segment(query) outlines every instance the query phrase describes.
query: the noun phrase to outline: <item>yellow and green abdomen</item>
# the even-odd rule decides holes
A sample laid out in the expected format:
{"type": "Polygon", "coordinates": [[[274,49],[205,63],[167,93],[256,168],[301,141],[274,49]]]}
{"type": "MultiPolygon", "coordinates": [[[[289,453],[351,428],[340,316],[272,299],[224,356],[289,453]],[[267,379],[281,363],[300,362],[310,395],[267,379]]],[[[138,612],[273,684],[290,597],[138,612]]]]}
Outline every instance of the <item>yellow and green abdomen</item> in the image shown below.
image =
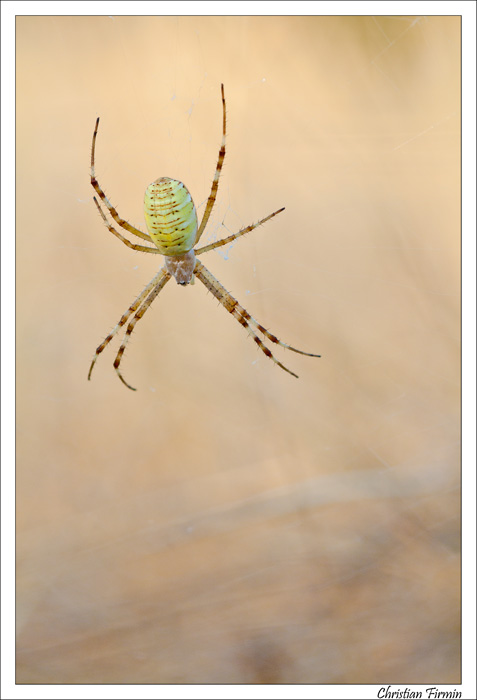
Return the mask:
{"type": "Polygon", "coordinates": [[[144,211],[147,228],[151,238],[163,255],[168,256],[181,255],[191,250],[195,244],[198,225],[196,209],[190,194],[184,184],[174,179],[163,177],[154,182],[146,189],[144,201],[144,211]]]}

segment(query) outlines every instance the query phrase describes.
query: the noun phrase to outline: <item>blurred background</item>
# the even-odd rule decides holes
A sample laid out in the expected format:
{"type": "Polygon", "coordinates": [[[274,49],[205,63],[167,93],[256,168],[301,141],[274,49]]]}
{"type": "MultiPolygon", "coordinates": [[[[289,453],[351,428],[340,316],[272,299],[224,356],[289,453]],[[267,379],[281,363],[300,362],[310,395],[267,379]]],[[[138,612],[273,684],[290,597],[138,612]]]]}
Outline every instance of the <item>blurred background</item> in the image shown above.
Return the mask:
{"type": "Polygon", "coordinates": [[[456,683],[460,682],[460,23],[459,17],[17,17],[17,683],[456,683]],[[202,242],[224,237],[284,206],[286,211],[233,245],[204,255],[203,262],[254,317],[288,344],[323,355],[319,360],[273,348],[277,358],[301,377],[297,380],[276,367],[200,283],[182,289],[171,281],[136,328],[122,364],[124,376],[138,391],[125,389],[112,367],[120,338],[101,354],[89,383],[86,376],[95,349],[162,263],[162,258],[130,251],[108,232],[94,207],[89,177],[91,140],[96,116],[101,117],[96,154],[97,179],[123,217],[143,229],[144,188],[161,175],[185,182],[202,214],[209,193],[221,138],[220,82],[224,82],[228,115],[227,153],[216,207],[202,242]]]}

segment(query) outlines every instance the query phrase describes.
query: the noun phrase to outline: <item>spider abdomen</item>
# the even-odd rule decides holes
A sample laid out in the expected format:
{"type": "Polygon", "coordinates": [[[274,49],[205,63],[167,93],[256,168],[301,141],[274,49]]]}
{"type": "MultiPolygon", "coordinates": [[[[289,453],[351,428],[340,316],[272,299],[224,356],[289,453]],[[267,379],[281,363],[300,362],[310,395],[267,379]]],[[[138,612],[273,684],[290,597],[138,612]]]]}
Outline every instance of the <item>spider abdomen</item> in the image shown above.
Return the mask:
{"type": "Polygon", "coordinates": [[[181,255],[191,250],[195,245],[198,225],[196,209],[188,189],[180,181],[165,177],[156,180],[147,187],[144,200],[144,211],[147,228],[151,238],[163,255],[168,256],[181,255]]]}

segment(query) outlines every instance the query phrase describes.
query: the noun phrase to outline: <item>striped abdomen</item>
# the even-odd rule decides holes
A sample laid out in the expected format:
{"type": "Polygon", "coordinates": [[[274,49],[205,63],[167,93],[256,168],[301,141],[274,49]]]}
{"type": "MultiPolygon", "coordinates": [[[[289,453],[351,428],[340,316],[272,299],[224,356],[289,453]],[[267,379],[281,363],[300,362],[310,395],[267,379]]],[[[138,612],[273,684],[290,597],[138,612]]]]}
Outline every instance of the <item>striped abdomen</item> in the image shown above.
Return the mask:
{"type": "Polygon", "coordinates": [[[174,179],[163,177],[150,184],[145,192],[144,205],[145,218],[148,231],[153,241],[163,255],[168,256],[181,255],[191,250],[195,244],[198,225],[196,210],[190,194],[184,184],[174,179]]]}

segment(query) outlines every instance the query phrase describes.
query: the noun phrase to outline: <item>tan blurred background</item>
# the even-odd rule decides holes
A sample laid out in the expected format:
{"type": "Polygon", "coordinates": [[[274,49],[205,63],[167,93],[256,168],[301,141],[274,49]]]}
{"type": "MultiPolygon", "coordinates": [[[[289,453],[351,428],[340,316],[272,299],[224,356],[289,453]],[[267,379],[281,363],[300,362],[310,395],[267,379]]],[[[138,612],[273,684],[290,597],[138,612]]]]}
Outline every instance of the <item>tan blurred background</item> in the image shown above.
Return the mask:
{"type": "Polygon", "coordinates": [[[17,26],[17,683],[458,683],[460,679],[459,343],[460,325],[460,19],[455,17],[18,17],[17,26]],[[90,382],[85,379],[95,349],[163,261],[128,250],[107,231],[93,206],[89,175],[91,138],[96,116],[102,117],[97,146],[97,177],[122,216],[143,228],[143,189],[164,174],[185,181],[202,213],[209,191],[221,137],[220,82],[225,83],[228,117],[227,155],[216,209],[203,240],[223,237],[285,205],[286,212],[229,248],[204,255],[203,262],[259,321],[289,344],[323,355],[315,360],[277,349],[277,357],[301,376],[297,381],[272,364],[201,284],[183,289],[170,282],[136,329],[123,363],[124,377],[139,389],[135,394],[120,384],[112,366],[119,342],[111,344],[99,359],[90,382]]]}

